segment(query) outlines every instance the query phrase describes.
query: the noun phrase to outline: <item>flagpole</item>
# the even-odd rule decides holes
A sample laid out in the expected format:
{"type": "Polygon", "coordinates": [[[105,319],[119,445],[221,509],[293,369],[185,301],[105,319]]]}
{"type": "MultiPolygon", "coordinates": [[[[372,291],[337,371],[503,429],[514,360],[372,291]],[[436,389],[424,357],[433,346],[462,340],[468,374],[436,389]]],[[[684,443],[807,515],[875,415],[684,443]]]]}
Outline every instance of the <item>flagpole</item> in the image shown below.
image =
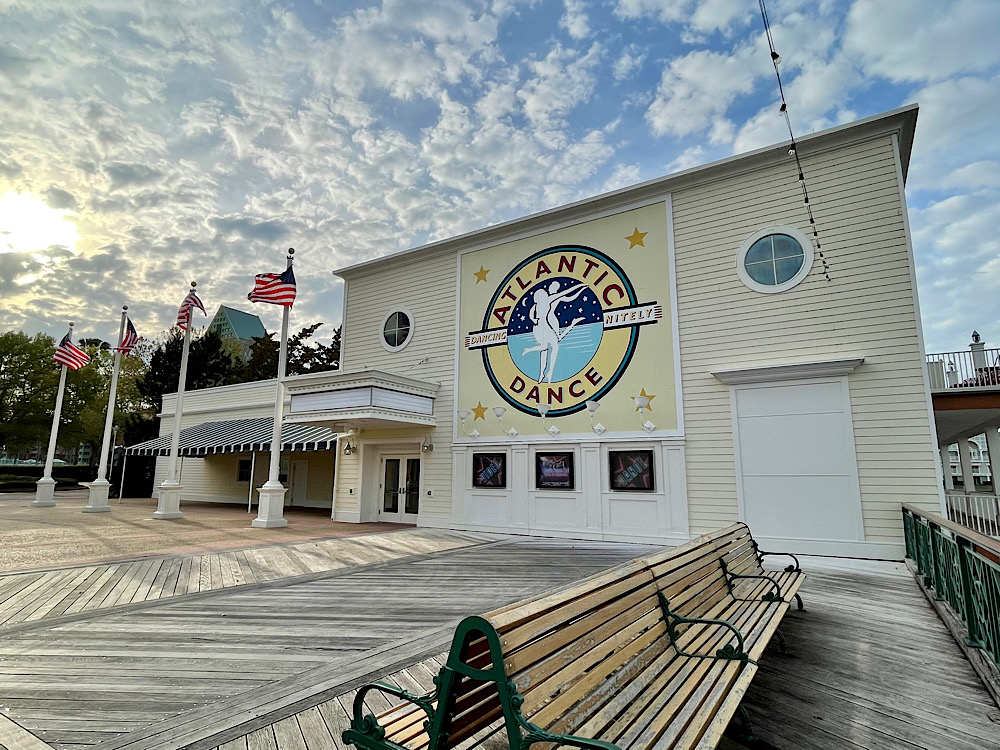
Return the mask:
{"type": "MultiPolygon", "coordinates": [[[[270,452],[269,474],[267,482],[259,488],[258,516],[252,522],[252,527],[263,528],[287,527],[288,522],[283,516],[285,489],[279,479],[281,435],[284,401],[284,390],[283,381],[286,371],[288,330],[290,306],[285,304],[283,311],[276,384],[275,405],[270,452]]],[[[286,270],[292,267],[294,249],[289,247],[286,270]]]]}
{"type": "MultiPolygon", "coordinates": [[[[54,498],[55,481],[52,477],[52,473],[60,419],[68,367],[63,363],[60,367],[60,374],[47,454],[43,476],[36,484],[36,498],[32,503],[32,507],[51,507],[56,505],[54,498]]],[[[70,322],[69,327],[71,333],[74,323],[70,322]]]]}
{"type": "MultiPolygon", "coordinates": [[[[182,487],[179,482],[177,473],[179,445],[188,360],[193,319],[193,310],[189,308],[183,343],[171,445],[166,477],[158,489],[158,507],[152,517],[159,520],[178,519],[184,517],[179,507],[182,487]]],[[[195,290],[197,283],[191,281],[191,291],[195,290]]]]}
{"type": "Polygon", "coordinates": [[[88,504],[83,508],[83,512],[110,512],[110,506],[108,500],[110,488],[110,484],[106,476],[108,459],[116,401],[117,389],[122,353],[120,349],[123,341],[128,307],[124,305],[122,309],[118,343],[114,356],[109,398],[106,416],[99,463],[97,477],[89,486],[88,504]]]}

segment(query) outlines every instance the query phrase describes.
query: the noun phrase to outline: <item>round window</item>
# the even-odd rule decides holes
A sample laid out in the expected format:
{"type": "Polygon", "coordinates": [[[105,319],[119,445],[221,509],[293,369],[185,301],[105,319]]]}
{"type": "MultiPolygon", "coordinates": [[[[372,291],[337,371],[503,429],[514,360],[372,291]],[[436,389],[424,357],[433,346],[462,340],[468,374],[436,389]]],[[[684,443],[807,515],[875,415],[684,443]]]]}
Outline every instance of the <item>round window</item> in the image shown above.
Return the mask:
{"type": "Polygon", "coordinates": [[[796,229],[788,227],[771,227],[753,234],[741,246],[737,259],[737,271],[744,284],[753,290],[765,293],[782,292],[795,286],[805,278],[812,266],[813,254],[811,243],[803,233],[796,229]]]}
{"type": "Polygon", "coordinates": [[[385,316],[382,327],[382,344],[388,351],[397,351],[403,348],[411,338],[413,329],[410,315],[406,311],[396,310],[385,316]]]}

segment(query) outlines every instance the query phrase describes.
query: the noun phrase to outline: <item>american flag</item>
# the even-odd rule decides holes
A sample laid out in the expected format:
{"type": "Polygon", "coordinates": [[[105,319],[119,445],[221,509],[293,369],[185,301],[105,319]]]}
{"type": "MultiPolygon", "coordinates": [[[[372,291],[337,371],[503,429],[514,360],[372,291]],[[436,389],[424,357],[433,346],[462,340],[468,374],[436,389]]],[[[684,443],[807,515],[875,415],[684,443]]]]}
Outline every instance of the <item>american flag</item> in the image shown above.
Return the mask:
{"type": "Polygon", "coordinates": [[[287,270],[280,274],[273,273],[259,274],[255,276],[255,286],[252,292],[248,294],[248,299],[252,302],[263,302],[291,307],[296,295],[296,284],[292,269],[290,266],[287,270]]]}
{"type": "Polygon", "coordinates": [[[66,366],[73,370],[77,370],[89,363],[90,359],[87,354],[72,343],[71,332],[66,334],[56,349],[53,359],[58,363],[66,366]]]}
{"type": "Polygon", "coordinates": [[[190,322],[193,308],[197,308],[207,315],[206,311],[201,301],[192,289],[185,298],[178,311],[176,320],[176,324],[181,330],[185,330],[190,322]]]}
{"type": "Polygon", "coordinates": [[[121,352],[124,356],[128,356],[137,344],[139,337],[135,328],[130,318],[126,317],[126,326],[123,338],[119,346],[115,348],[115,352],[121,352]]]}

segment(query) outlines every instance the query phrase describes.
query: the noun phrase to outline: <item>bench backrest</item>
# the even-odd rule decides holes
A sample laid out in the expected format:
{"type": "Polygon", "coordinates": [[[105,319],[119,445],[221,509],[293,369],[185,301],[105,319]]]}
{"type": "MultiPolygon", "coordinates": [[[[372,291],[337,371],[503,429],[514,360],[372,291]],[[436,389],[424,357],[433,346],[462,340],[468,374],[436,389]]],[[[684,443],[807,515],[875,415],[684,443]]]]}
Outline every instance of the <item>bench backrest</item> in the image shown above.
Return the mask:
{"type": "Polygon", "coordinates": [[[441,747],[452,747],[505,715],[509,737],[520,737],[517,725],[502,708],[512,700],[524,699],[520,711],[525,718],[554,732],[571,733],[588,721],[595,711],[615,697],[632,678],[671,647],[657,591],[664,593],[673,611],[686,617],[702,615],[732,595],[720,559],[733,571],[749,571],[758,563],[746,525],[738,524],[653,556],[637,559],[578,583],[570,588],[464,620],[456,634],[446,667],[439,679],[450,681],[450,687],[438,693],[450,697],[449,709],[440,712],[433,734],[447,739],[441,747]]]}

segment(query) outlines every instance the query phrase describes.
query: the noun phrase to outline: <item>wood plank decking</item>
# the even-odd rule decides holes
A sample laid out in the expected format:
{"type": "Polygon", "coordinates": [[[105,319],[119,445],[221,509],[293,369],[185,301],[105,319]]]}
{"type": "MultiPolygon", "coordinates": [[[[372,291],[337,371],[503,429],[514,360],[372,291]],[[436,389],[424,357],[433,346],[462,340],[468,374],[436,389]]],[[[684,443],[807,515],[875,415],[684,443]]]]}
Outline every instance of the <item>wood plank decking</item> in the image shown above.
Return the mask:
{"type": "MultiPolygon", "coordinates": [[[[442,545],[449,532],[414,530],[378,536],[403,544],[407,534],[415,536],[412,556],[371,562],[360,554],[356,566],[150,601],[100,609],[57,610],[95,573],[68,573],[34,589],[45,615],[0,627],[0,747],[9,750],[153,750],[300,750],[343,749],[340,740],[357,686],[386,676],[408,690],[428,689],[457,619],[576,579],[650,550],[639,546],[455,535],[456,549],[428,549],[428,535],[439,534],[442,545]]],[[[880,750],[1000,750],[1000,714],[947,631],[901,564],[804,561],[808,576],[803,591],[808,612],[790,612],[783,626],[791,656],[768,650],[745,701],[764,749],[803,750],[834,748],[880,750]]],[[[137,593],[144,591],[152,569],[133,569],[137,593]]],[[[487,741],[492,750],[507,746],[500,734],[487,741]]],[[[0,578],[0,591],[26,591],[0,578]]],[[[372,694],[372,710],[382,709],[381,698],[372,694]]],[[[288,572],[303,569],[285,563],[288,572]]]]}
{"type": "MultiPolygon", "coordinates": [[[[413,536],[415,556],[296,580],[219,590],[97,611],[88,611],[0,628],[0,703],[7,717],[56,748],[180,748],[228,731],[236,737],[246,732],[236,728],[271,724],[275,715],[295,713],[301,703],[318,703],[317,694],[366,681],[375,670],[393,670],[443,649],[457,620],[466,614],[485,611],[596,572],[653,549],[641,546],[539,541],[492,540],[484,535],[477,546],[446,551],[428,551],[427,531],[417,530],[380,536],[413,536]]],[[[53,587],[65,593],[76,576],[55,579],[53,587]]],[[[151,567],[135,569],[133,579],[149,579],[151,567]]],[[[429,532],[447,538],[449,532],[429,532]]]]}
{"type": "Polygon", "coordinates": [[[99,609],[106,609],[188,594],[325,573],[359,565],[383,562],[410,555],[455,549],[492,540],[495,536],[426,529],[410,529],[405,531],[311,541],[192,555],[157,556],[97,565],[78,566],[0,575],[0,627],[99,609]]]}
{"type": "MultiPolygon", "coordinates": [[[[809,570],[803,591],[808,612],[790,611],[781,625],[789,646],[788,656],[770,648],[744,701],[754,722],[758,750],[858,750],[995,750],[1000,747],[1000,712],[902,564],[817,561],[803,563],[809,570]]],[[[349,721],[355,689],[217,746],[212,750],[254,750],[260,748],[315,750],[346,750],[339,736],[349,721]]],[[[381,678],[413,692],[432,689],[432,677],[444,659],[443,653],[381,678]]],[[[487,735],[486,750],[507,750],[506,736],[502,733],[487,735]]],[[[370,708],[375,714],[389,707],[383,696],[370,694],[370,708]]],[[[463,746],[483,744],[483,734],[463,746]]]]}

